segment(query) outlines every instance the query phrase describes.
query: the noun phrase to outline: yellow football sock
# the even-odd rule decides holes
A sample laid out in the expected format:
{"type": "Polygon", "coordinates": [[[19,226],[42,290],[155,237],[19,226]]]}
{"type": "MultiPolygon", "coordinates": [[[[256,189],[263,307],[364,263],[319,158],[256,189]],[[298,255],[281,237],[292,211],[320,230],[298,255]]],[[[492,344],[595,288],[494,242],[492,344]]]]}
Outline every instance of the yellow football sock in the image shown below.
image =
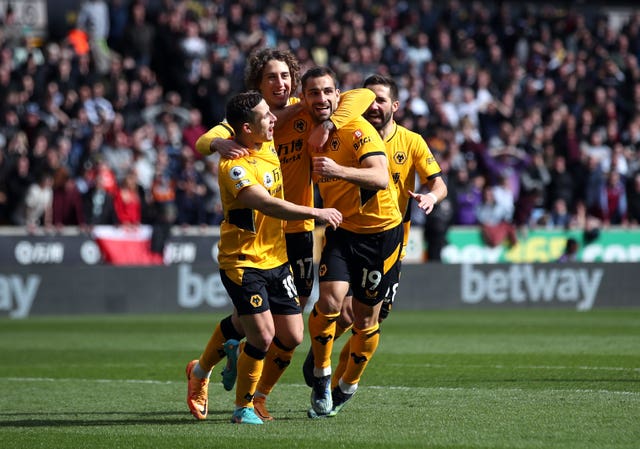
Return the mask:
{"type": "Polygon", "coordinates": [[[290,363],[294,353],[294,349],[285,348],[277,338],[274,339],[267,352],[264,365],[260,379],[258,383],[256,391],[266,396],[269,394],[290,363]]]}
{"type": "Polygon", "coordinates": [[[208,342],[199,360],[200,365],[204,371],[211,371],[216,364],[225,357],[223,346],[226,340],[222,334],[220,328],[220,324],[218,324],[208,342]]]}
{"type": "Polygon", "coordinates": [[[246,343],[244,349],[239,355],[237,365],[236,404],[239,407],[253,407],[253,397],[264,366],[264,360],[266,353],[259,350],[249,343],[246,343]]]}
{"type": "Polygon", "coordinates": [[[339,312],[326,315],[321,313],[315,305],[308,319],[308,326],[311,339],[311,345],[314,356],[315,368],[326,368],[330,369],[331,365],[331,355],[336,325],[336,320],[339,316],[339,312]]]}
{"type": "Polygon", "coordinates": [[[203,352],[200,357],[199,362],[201,368],[206,372],[211,371],[215,365],[221,361],[225,357],[224,344],[227,340],[232,338],[240,340],[244,337],[235,330],[231,321],[231,316],[228,316],[218,323],[203,352]]]}
{"type": "Polygon", "coordinates": [[[369,328],[360,330],[354,328],[349,344],[349,356],[345,371],[341,377],[344,382],[351,385],[359,383],[360,378],[370,360],[373,356],[378,346],[380,337],[379,324],[377,323],[369,328]]]}
{"type": "Polygon", "coordinates": [[[339,380],[345,372],[349,357],[350,349],[350,339],[348,339],[343,346],[339,356],[339,360],[331,380],[331,385],[332,391],[338,384],[339,380]]]}

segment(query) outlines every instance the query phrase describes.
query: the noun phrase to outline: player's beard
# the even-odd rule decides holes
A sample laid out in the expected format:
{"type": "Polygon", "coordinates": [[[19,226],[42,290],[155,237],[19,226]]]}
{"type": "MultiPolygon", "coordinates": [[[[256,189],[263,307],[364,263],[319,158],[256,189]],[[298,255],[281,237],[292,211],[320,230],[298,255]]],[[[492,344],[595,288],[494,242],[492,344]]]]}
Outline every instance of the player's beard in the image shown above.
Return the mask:
{"type": "Polygon", "coordinates": [[[316,110],[315,107],[320,105],[314,104],[311,113],[315,120],[319,123],[329,119],[332,115],[335,109],[334,105],[330,102],[322,104],[322,106],[328,106],[328,110],[324,110],[321,112],[316,110]]]}
{"type": "Polygon", "coordinates": [[[365,114],[365,118],[373,125],[375,129],[379,131],[385,128],[392,118],[392,112],[387,113],[383,111],[381,111],[374,114],[368,113],[365,114]],[[371,119],[376,119],[372,123],[371,119]]]}

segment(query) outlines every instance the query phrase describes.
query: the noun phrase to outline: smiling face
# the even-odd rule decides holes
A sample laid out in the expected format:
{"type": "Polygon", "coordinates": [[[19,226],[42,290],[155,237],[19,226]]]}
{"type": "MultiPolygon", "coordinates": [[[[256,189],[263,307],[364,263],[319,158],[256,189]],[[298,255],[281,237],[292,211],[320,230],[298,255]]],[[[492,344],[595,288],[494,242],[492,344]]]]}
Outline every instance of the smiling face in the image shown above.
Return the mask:
{"type": "Polygon", "coordinates": [[[316,77],[310,77],[306,79],[302,87],[302,97],[305,107],[315,121],[319,123],[329,119],[337,107],[339,98],[339,91],[336,87],[333,77],[329,74],[316,77]]]}
{"type": "Polygon", "coordinates": [[[291,94],[292,83],[291,74],[288,65],[283,61],[272,59],[266,63],[263,69],[262,76],[259,87],[261,93],[269,106],[273,109],[280,109],[286,106],[291,94]]]}

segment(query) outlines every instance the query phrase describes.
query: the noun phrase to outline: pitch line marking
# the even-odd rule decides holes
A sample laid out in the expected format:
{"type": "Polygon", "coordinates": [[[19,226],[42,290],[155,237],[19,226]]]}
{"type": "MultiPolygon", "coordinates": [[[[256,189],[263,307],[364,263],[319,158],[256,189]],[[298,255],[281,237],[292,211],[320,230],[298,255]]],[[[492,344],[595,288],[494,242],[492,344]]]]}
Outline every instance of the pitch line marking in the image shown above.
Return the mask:
{"type": "MultiPolygon", "coordinates": [[[[488,368],[503,369],[507,368],[516,369],[532,369],[555,370],[569,370],[573,369],[584,370],[593,370],[595,371],[599,370],[606,371],[631,371],[640,372],[640,368],[612,367],[588,366],[573,366],[547,365],[493,365],[465,364],[464,367],[477,368],[488,368]]],[[[405,367],[410,366],[432,368],[448,368],[453,365],[441,364],[407,364],[389,363],[388,366],[400,366],[405,367]]]]}
{"type": "MultiPolygon", "coordinates": [[[[471,391],[475,392],[490,391],[518,392],[529,393],[532,391],[541,391],[557,393],[579,393],[624,395],[631,396],[640,396],[640,392],[596,389],[537,389],[533,390],[518,388],[495,388],[495,389],[471,387],[467,388],[463,387],[417,387],[395,386],[382,386],[370,385],[362,387],[376,390],[383,389],[406,391],[418,390],[433,391],[445,391],[458,392],[471,391]]],[[[185,381],[167,381],[136,379],[102,379],[68,378],[32,377],[23,378],[21,377],[0,377],[0,381],[15,382],[79,382],[140,384],[161,385],[184,385],[185,381]]],[[[308,388],[305,384],[287,384],[290,386],[308,388]]]]}

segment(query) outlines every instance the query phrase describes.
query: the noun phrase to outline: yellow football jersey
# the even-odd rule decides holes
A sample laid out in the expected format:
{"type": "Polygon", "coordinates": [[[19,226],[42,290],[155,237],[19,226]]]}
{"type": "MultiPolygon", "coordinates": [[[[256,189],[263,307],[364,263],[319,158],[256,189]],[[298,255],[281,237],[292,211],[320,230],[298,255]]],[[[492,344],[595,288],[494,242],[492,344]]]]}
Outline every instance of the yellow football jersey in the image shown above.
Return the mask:
{"type": "Polygon", "coordinates": [[[410,225],[410,213],[408,206],[410,198],[409,191],[415,191],[416,177],[417,172],[421,184],[425,184],[428,180],[441,175],[441,169],[431,151],[422,136],[400,125],[394,124],[393,132],[388,137],[385,142],[389,161],[390,174],[397,193],[399,209],[405,220],[403,246],[401,260],[405,257],[409,237],[410,225]]]}
{"type": "MultiPolygon", "coordinates": [[[[320,177],[315,180],[319,188],[324,207],[332,207],[338,209],[343,215],[343,222],[340,227],[352,232],[367,234],[379,232],[390,229],[400,224],[402,219],[398,206],[396,190],[391,179],[387,188],[383,190],[370,190],[364,189],[350,182],[330,177],[320,177]]],[[[347,124],[340,129],[332,132],[321,156],[328,156],[341,166],[359,167],[362,160],[368,156],[375,155],[386,155],[385,145],[377,131],[368,121],[361,117],[347,124]]]]}
{"type": "Polygon", "coordinates": [[[404,215],[406,213],[410,197],[409,190],[415,191],[416,177],[417,172],[421,184],[425,184],[428,180],[441,174],[441,169],[427,144],[420,134],[414,132],[402,126],[395,124],[394,129],[385,142],[389,159],[390,173],[398,194],[399,211],[404,215]]]}
{"type": "Polygon", "coordinates": [[[252,185],[263,185],[273,197],[283,198],[283,179],[279,161],[272,142],[267,142],[257,151],[252,151],[251,155],[238,159],[229,159],[221,158],[219,162],[219,183],[224,219],[220,226],[220,233],[218,261],[221,269],[228,269],[240,267],[250,267],[264,269],[275,268],[287,262],[287,256],[283,220],[265,215],[258,211],[244,207],[236,197],[242,189],[252,185]]]}
{"type": "MultiPolygon", "coordinates": [[[[313,207],[314,201],[314,191],[311,176],[311,162],[306,147],[306,143],[308,135],[315,125],[306,111],[302,110],[285,123],[279,125],[274,137],[274,144],[280,161],[284,182],[284,199],[296,204],[313,207]]],[[[334,113],[331,119],[337,128],[360,116],[374,100],[375,94],[369,89],[360,88],[348,91],[341,95],[340,105],[334,113]]],[[[199,152],[206,155],[210,154],[210,143],[215,138],[227,139],[233,136],[233,129],[223,123],[212,128],[199,139],[196,147],[199,152]]],[[[314,219],[292,220],[286,222],[285,229],[287,233],[292,233],[310,231],[314,230],[314,219]]],[[[299,98],[293,97],[289,99],[288,105],[292,105],[300,102],[299,98]]]]}

